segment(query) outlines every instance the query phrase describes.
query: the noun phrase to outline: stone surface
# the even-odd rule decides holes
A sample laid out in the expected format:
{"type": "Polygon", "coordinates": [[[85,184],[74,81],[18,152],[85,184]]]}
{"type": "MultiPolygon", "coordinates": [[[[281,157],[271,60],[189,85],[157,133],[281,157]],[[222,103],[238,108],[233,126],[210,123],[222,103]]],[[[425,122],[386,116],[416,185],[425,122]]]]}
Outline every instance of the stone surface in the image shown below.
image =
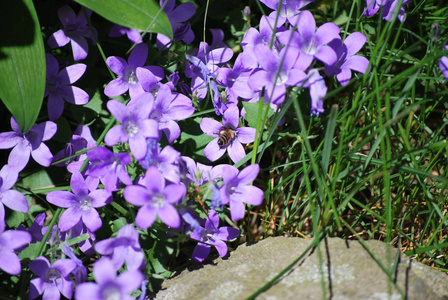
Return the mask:
{"type": "MultiPolygon", "coordinates": [[[[320,251],[316,248],[307,253],[299,262],[276,283],[260,295],[257,299],[344,299],[366,299],[370,300],[391,299],[408,299],[413,300],[448,299],[448,275],[411,260],[391,246],[379,241],[373,240],[366,242],[366,249],[357,241],[347,241],[337,238],[328,238],[320,243],[320,251]],[[390,280],[380,265],[391,273],[390,280]]],[[[250,246],[242,245],[232,252],[228,259],[217,258],[213,264],[205,265],[200,269],[192,271],[185,270],[180,274],[165,281],[155,299],[246,299],[274,277],[302,254],[313,240],[297,238],[276,237],[264,240],[250,246]]]]}

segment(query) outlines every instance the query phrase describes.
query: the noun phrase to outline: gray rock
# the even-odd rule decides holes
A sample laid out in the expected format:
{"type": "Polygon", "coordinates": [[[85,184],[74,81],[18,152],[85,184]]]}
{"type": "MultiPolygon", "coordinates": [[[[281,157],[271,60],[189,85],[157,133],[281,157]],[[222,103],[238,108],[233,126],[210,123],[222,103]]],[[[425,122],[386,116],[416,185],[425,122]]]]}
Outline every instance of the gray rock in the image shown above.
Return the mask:
{"type": "MultiPolygon", "coordinates": [[[[269,300],[280,299],[361,299],[372,300],[389,299],[396,300],[406,298],[412,300],[448,299],[448,279],[447,275],[410,259],[391,246],[379,241],[372,240],[365,243],[365,249],[359,241],[347,241],[337,238],[328,238],[320,243],[320,250],[316,248],[309,252],[288,272],[278,281],[256,298],[269,300]],[[390,280],[381,266],[390,273],[390,280]]],[[[190,271],[185,270],[180,274],[165,281],[155,299],[246,299],[273,278],[301,255],[313,240],[297,238],[276,237],[264,240],[250,246],[242,245],[230,254],[229,258],[224,260],[220,258],[198,270],[190,271]]]]}

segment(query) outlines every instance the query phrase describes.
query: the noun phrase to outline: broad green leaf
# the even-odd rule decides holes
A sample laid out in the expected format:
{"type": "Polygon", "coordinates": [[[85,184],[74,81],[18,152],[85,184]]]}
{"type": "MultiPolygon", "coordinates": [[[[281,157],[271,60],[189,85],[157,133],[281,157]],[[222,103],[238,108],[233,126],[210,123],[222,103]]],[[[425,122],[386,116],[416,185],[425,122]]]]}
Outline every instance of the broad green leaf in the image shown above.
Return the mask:
{"type": "Polygon", "coordinates": [[[74,0],[77,2],[85,6],[112,22],[129,28],[152,32],[160,33],[165,35],[172,39],[173,35],[171,25],[166,15],[157,3],[153,0],[74,0]]]}
{"type": "Polygon", "coordinates": [[[9,1],[0,1],[0,98],[18,122],[19,126],[23,133],[28,132],[34,124],[36,120],[42,104],[45,89],[46,71],[45,55],[43,42],[39,23],[35,9],[31,0],[11,0],[9,1]]]}
{"type": "MultiPolygon", "coordinates": [[[[243,102],[243,105],[246,111],[245,119],[248,120],[248,123],[250,127],[256,128],[259,110],[259,107],[260,103],[255,103],[243,102]]],[[[266,114],[266,118],[269,119],[274,113],[274,111],[269,106],[267,103],[263,103],[262,106],[262,112],[261,117],[265,116],[266,114]]]]}

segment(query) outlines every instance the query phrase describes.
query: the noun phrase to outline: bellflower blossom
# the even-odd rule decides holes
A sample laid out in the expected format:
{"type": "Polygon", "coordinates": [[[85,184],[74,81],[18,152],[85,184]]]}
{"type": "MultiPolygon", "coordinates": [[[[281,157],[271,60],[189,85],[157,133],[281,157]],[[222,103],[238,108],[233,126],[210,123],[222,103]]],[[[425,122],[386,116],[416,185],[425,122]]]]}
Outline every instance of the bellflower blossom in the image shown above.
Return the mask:
{"type": "Polygon", "coordinates": [[[27,164],[31,155],[36,162],[45,167],[50,166],[53,156],[47,146],[43,142],[52,138],[57,130],[57,126],[53,121],[48,121],[34,125],[29,132],[24,135],[21,131],[17,123],[13,117],[11,117],[11,126],[13,130],[12,132],[6,132],[0,133],[0,149],[6,149],[13,148],[9,155],[8,164],[17,168],[17,172],[23,170],[27,164]]]}
{"type": "MultiPolygon", "coordinates": [[[[136,69],[145,65],[148,54],[148,46],[144,43],[139,43],[132,51],[127,62],[120,57],[112,56],[107,58],[106,63],[115,74],[120,76],[108,83],[104,91],[105,95],[109,97],[115,97],[123,94],[129,90],[129,94],[131,99],[141,95],[144,91],[137,77],[136,73],[136,69]]],[[[153,66],[144,67],[152,72],[160,81],[164,76],[164,72],[161,67],[153,66]]]]}
{"type": "Polygon", "coordinates": [[[114,266],[109,258],[102,258],[95,262],[93,269],[93,273],[96,283],[90,282],[81,283],[77,287],[75,293],[75,299],[81,300],[88,299],[94,300],[113,299],[117,299],[130,300],[135,299],[129,295],[139,288],[144,279],[144,275],[138,270],[132,270],[126,271],[117,276],[114,266]]]}
{"type": "Polygon", "coordinates": [[[303,87],[309,88],[310,92],[311,100],[311,114],[318,116],[324,111],[323,104],[323,100],[326,95],[327,91],[327,87],[326,87],[324,78],[322,77],[316,69],[313,69],[308,72],[308,77],[303,87]]]}
{"type": "Polygon", "coordinates": [[[244,217],[245,210],[244,203],[256,206],[261,204],[263,201],[264,193],[260,188],[250,185],[256,178],[259,172],[259,167],[258,163],[253,165],[249,165],[238,173],[238,169],[229,165],[224,165],[222,168],[222,180],[223,184],[219,187],[219,195],[222,204],[229,204],[231,217],[233,221],[238,221],[244,217]]]}
{"type": "Polygon", "coordinates": [[[243,38],[241,42],[241,46],[243,47],[244,53],[248,54],[247,58],[248,57],[256,57],[254,51],[255,46],[261,44],[269,47],[273,36],[274,36],[272,50],[272,51],[277,52],[281,49],[281,45],[275,35],[286,30],[276,22],[274,18],[267,16],[262,16],[260,20],[259,31],[252,27],[248,29],[243,38]],[[274,35],[274,27],[276,24],[275,31],[274,35]]]}
{"type": "Polygon", "coordinates": [[[291,86],[296,86],[305,79],[306,75],[302,70],[295,68],[295,63],[299,56],[299,52],[297,48],[287,46],[281,49],[277,57],[266,45],[258,45],[254,48],[254,52],[258,60],[261,68],[255,69],[250,76],[248,83],[254,90],[261,90],[262,88],[266,88],[266,94],[274,105],[278,105],[284,102],[286,94],[286,87],[291,86]]]}
{"type": "Polygon", "coordinates": [[[64,243],[61,244],[61,249],[65,255],[67,255],[70,259],[76,263],[76,267],[72,272],[75,278],[75,282],[78,284],[86,281],[88,277],[87,272],[88,274],[87,269],[83,264],[82,260],[79,259],[75,254],[68,244],[64,242],[64,243]]]}
{"type": "Polygon", "coordinates": [[[104,147],[98,147],[88,152],[87,155],[91,164],[87,172],[89,176],[99,177],[108,193],[119,189],[119,180],[125,184],[128,185],[132,184],[132,180],[124,167],[130,163],[131,159],[129,153],[115,153],[104,147]]]}
{"type": "MultiPolygon", "coordinates": [[[[278,10],[280,16],[288,18],[293,16],[299,13],[300,9],[312,2],[314,2],[314,0],[282,0],[281,3],[280,10],[278,10]]],[[[260,3],[261,2],[270,8],[277,11],[279,4],[280,0],[260,0],[260,3]]]]}
{"type": "Polygon", "coordinates": [[[28,232],[19,230],[8,230],[6,231],[0,230],[0,269],[7,273],[11,275],[16,275],[20,274],[21,270],[21,265],[19,257],[13,251],[24,246],[30,243],[32,239],[31,235],[28,232]]]}
{"type": "Polygon", "coordinates": [[[229,107],[238,104],[238,96],[246,100],[250,100],[254,98],[256,93],[248,84],[249,77],[254,68],[258,67],[257,58],[246,51],[239,54],[236,59],[232,69],[224,67],[220,68],[217,75],[216,82],[222,86],[226,87],[225,96],[221,95],[218,103],[214,103],[215,108],[217,115],[222,115],[229,107]]]}
{"type": "Polygon", "coordinates": [[[335,39],[328,44],[335,52],[338,58],[337,62],[333,65],[325,67],[325,73],[330,76],[335,75],[340,84],[344,86],[347,85],[351,78],[351,70],[359,72],[364,74],[367,70],[369,62],[364,56],[355,55],[363,46],[367,39],[361,32],[355,32],[346,37],[343,43],[339,40],[335,39]]]}
{"type": "Polygon", "coordinates": [[[145,175],[141,182],[142,185],[131,185],[124,188],[124,198],[130,203],[137,206],[141,206],[136,217],[136,225],[142,229],[146,229],[152,225],[158,217],[167,225],[173,228],[179,227],[181,223],[180,217],[174,205],[178,203],[186,194],[186,187],[182,184],[173,184],[165,185],[165,179],[156,167],[152,166],[147,170],[145,175]]]}
{"type": "Polygon", "coordinates": [[[28,228],[27,232],[29,232],[31,234],[33,243],[42,241],[43,237],[42,231],[46,216],[46,214],[45,213],[41,213],[35,217],[33,224],[28,228]]]}
{"type": "Polygon", "coordinates": [[[100,241],[95,244],[95,249],[99,254],[112,256],[111,259],[114,266],[115,270],[119,270],[123,266],[126,261],[127,270],[139,270],[144,264],[144,256],[139,243],[139,235],[136,229],[132,225],[128,224],[121,228],[118,232],[117,237],[107,239],[100,241]]]}
{"type": "Polygon", "coordinates": [[[227,47],[210,50],[209,44],[201,41],[197,55],[187,55],[186,57],[189,62],[186,67],[185,74],[187,77],[192,79],[191,88],[193,92],[197,94],[200,100],[204,99],[207,93],[207,88],[210,83],[210,78],[215,78],[219,67],[218,65],[228,62],[233,57],[233,51],[227,47]]]}
{"type": "Polygon", "coordinates": [[[67,160],[60,162],[54,165],[62,167],[66,166],[73,162],[80,160],[82,161],[84,160],[86,155],[84,154],[78,155],[74,157],[72,157],[75,153],[82,150],[87,148],[87,143],[88,143],[86,139],[78,135],[74,134],[71,139],[70,142],[66,144],[65,148],[59,151],[53,158],[53,162],[66,158],[68,158],[67,160]]]}
{"type": "MultiPolygon", "coordinates": [[[[142,104],[146,103],[150,104],[153,100],[154,104],[149,114],[149,118],[157,121],[159,130],[164,131],[169,143],[171,143],[179,137],[181,132],[179,125],[175,122],[177,121],[186,119],[192,115],[195,110],[191,101],[189,98],[182,94],[172,92],[169,85],[165,84],[158,86],[157,91],[142,94],[141,96],[137,98],[142,104]]],[[[132,101],[127,105],[134,106],[135,102],[131,104],[132,101]]],[[[149,91],[151,89],[144,86],[144,89],[149,91]]]]}
{"type": "Polygon", "coordinates": [[[227,254],[227,244],[223,241],[229,241],[237,238],[240,232],[239,230],[232,227],[225,226],[223,227],[219,227],[219,216],[214,210],[210,210],[207,218],[205,222],[205,227],[200,227],[191,233],[189,234],[191,238],[199,241],[194,250],[192,255],[194,260],[201,262],[206,258],[207,258],[210,252],[211,246],[214,246],[217,250],[221,258],[227,254]]]}
{"type": "Polygon", "coordinates": [[[69,241],[69,240],[87,233],[89,235],[89,239],[84,240],[78,243],[79,249],[84,253],[88,255],[92,255],[95,253],[91,241],[96,242],[96,237],[94,233],[86,227],[81,218],[76,224],[67,231],[61,232],[60,225],[58,224],[59,227],[54,227],[53,226],[53,230],[57,228],[55,234],[59,235],[58,240],[63,241],[69,241]]]}
{"type": "MultiPolygon", "coordinates": [[[[77,149],[80,143],[78,139],[83,139],[87,142],[86,149],[90,149],[95,148],[97,143],[93,137],[92,138],[91,132],[89,127],[85,125],[80,125],[75,129],[73,137],[77,136],[76,139],[76,144],[70,145],[69,144],[66,146],[74,146],[69,150],[75,152],[82,149],[77,149]]],[[[76,157],[71,163],[67,165],[67,170],[71,173],[79,172],[87,156],[86,152],[76,157]]],[[[86,172],[84,170],[83,174],[86,172]]]]}
{"type": "Polygon", "coordinates": [[[5,210],[4,205],[13,210],[18,211],[24,213],[28,213],[29,209],[27,200],[23,194],[16,190],[12,189],[18,178],[18,174],[17,170],[9,165],[4,165],[0,171],[0,232],[4,231],[5,227],[5,210]]]}
{"type": "Polygon", "coordinates": [[[181,158],[186,164],[188,171],[188,173],[186,173],[186,178],[196,186],[200,186],[210,181],[209,175],[210,171],[211,171],[212,167],[196,162],[191,158],[186,156],[182,156],[181,158]]]}
{"type": "Polygon", "coordinates": [[[127,28],[117,24],[115,24],[111,29],[109,32],[108,36],[110,37],[114,37],[114,38],[122,36],[126,34],[128,39],[132,42],[135,43],[142,43],[141,36],[138,30],[134,29],[127,28]]]}
{"type": "Polygon", "coordinates": [[[75,86],[69,85],[76,82],[84,73],[86,69],[86,64],[75,64],[62,69],[59,72],[59,62],[50,54],[46,54],[46,63],[47,67],[46,72],[46,84],[45,97],[48,96],[48,112],[50,121],[54,121],[61,116],[64,108],[64,100],[72,104],[81,105],[88,103],[89,99],[89,95],[83,90],[75,86]]]}
{"type": "MultiPolygon", "coordinates": [[[[439,67],[443,75],[447,80],[448,78],[448,56],[442,56],[439,62],[439,67]]],[[[448,45],[444,46],[444,48],[447,52],[448,50],[448,45]]]]}
{"type": "Polygon", "coordinates": [[[172,183],[180,183],[180,174],[178,166],[175,164],[180,156],[180,152],[179,152],[169,145],[161,150],[159,145],[156,140],[152,139],[147,139],[147,144],[148,150],[146,155],[144,159],[139,161],[140,165],[146,169],[150,168],[151,166],[155,166],[161,173],[165,179],[172,183]]]}
{"type": "MultiPolygon", "coordinates": [[[[173,41],[176,42],[182,40],[188,45],[193,41],[195,37],[190,25],[189,23],[184,23],[189,19],[196,13],[196,9],[193,3],[189,2],[183,3],[176,7],[175,8],[176,0],[160,0],[159,3],[169,20],[173,31],[173,41]]],[[[157,36],[157,45],[158,49],[160,49],[168,44],[171,40],[166,36],[159,33],[157,36]]]]}
{"type": "Polygon", "coordinates": [[[382,14],[382,18],[387,21],[392,21],[394,17],[398,14],[398,18],[400,22],[404,22],[406,18],[406,13],[404,9],[404,5],[410,4],[411,0],[366,0],[366,6],[364,11],[364,15],[368,17],[372,16],[378,12],[381,8],[382,14]],[[398,4],[401,3],[401,6],[398,4]]]}
{"type": "Polygon", "coordinates": [[[246,155],[242,143],[245,144],[254,142],[256,129],[249,127],[239,127],[239,110],[237,106],[232,106],[225,111],[223,117],[223,122],[222,124],[215,120],[210,118],[203,118],[200,124],[201,130],[206,134],[215,138],[204,148],[204,155],[211,161],[215,161],[221,157],[227,150],[230,157],[235,164],[246,155]],[[219,142],[223,131],[229,131],[230,129],[232,136],[228,136],[229,139],[227,144],[220,145],[219,142]]]}
{"type": "Polygon", "coordinates": [[[59,227],[62,231],[66,231],[74,226],[81,220],[90,231],[94,232],[100,228],[102,224],[101,218],[95,208],[104,206],[112,200],[111,193],[101,189],[90,191],[81,173],[77,172],[72,175],[70,186],[73,192],[73,193],[66,191],[53,191],[47,194],[47,201],[59,207],[68,208],[61,216],[59,222],[59,227]]]}
{"type": "MultiPolygon", "coordinates": [[[[82,10],[76,15],[74,11],[68,6],[66,5],[59,8],[58,13],[59,18],[63,26],[63,28],[52,34],[48,40],[48,45],[52,48],[58,48],[66,45],[70,42],[71,44],[74,60],[77,61],[85,59],[88,53],[88,44],[85,38],[88,37],[94,42],[93,36],[90,30],[86,19],[82,10]]],[[[92,13],[88,10],[90,15],[92,13]]]]}
{"type": "Polygon", "coordinates": [[[71,299],[73,292],[73,283],[70,279],[69,276],[76,267],[76,263],[70,259],[60,259],[56,261],[51,265],[47,258],[40,256],[29,263],[30,270],[40,277],[31,279],[30,284],[30,289],[29,298],[34,299],[43,294],[43,299],[60,299],[60,294],[67,298],[71,299]]]}
{"type": "Polygon", "coordinates": [[[298,16],[298,20],[297,31],[287,31],[276,34],[283,45],[288,45],[292,47],[296,47],[300,49],[300,58],[297,62],[302,66],[298,69],[304,70],[309,67],[315,58],[321,61],[326,65],[332,65],[337,62],[337,57],[335,51],[327,45],[330,42],[335,39],[340,39],[339,35],[340,29],[336,24],[329,22],[322,25],[316,29],[316,23],[314,17],[310,11],[302,11],[298,16]]]}
{"type": "Polygon", "coordinates": [[[113,146],[119,142],[125,143],[129,142],[130,149],[135,158],[139,160],[145,157],[146,151],[146,138],[159,138],[158,123],[154,120],[148,118],[152,107],[152,101],[147,101],[146,96],[145,99],[139,98],[135,105],[130,107],[116,100],[111,100],[107,102],[107,107],[111,113],[122,125],[116,125],[108,131],[104,139],[105,143],[109,146],[113,146]]]}

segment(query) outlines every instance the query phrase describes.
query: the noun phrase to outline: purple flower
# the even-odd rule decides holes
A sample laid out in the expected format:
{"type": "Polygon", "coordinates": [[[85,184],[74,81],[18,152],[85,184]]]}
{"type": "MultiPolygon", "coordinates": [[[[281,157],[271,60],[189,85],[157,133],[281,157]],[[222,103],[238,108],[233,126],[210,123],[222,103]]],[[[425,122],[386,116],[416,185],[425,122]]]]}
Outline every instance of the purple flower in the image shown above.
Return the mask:
{"type": "Polygon", "coordinates": [[[76,289],[75,294],[75,299],[83,300],[88,299],[94,300],[113,299],[117,299],[130,300],[135,299],[129,295],[141,286],[140,285],[144,279],[143,274],[137,270],[132,270],[124,272],[117,276],[116,271],[111,261],[107,258],[102,258],[96,262],[93,267],[93,272],[96,283],[90,282],[79,284],[76,289]]]}
{"type": "Polygon", "coordinates": [[[206,183],[210,180],[209,175],[210,172],[212,168],[213,167],[205,165],[198,162],[197,163],[192,159],[190,157],[182,156],[181,158],[186,164],[188,171],[186,175],[187,179],[192,182],[196,186],[200,186],[206,183]]]}
{"type": "Polygon", "coordinates": [[[46,88],[44,96],[48,96],[48,112],[50,121],[54,121],[61,116],[64,108],[64,100],[72,104],[81,105],[88,103],[89,99],[89,95],[83,90],[77,87],[70,85],[77,81],[84,73],[86,69],[86,64],[77,64],[66,67],[59,71],[59,62],[50,54],[46,54],[47,70],[47,75],[46,88]]]}
{"type": "MultiPolygon", "coordinates": [[[[169,143],[171,143],[179,137],[181,132],[179,126],[176,121],[187,119],[189,117],[194,113],[194,108],[190,99],[182,94],[177,93],[173,93],[168,85],[159,85],[157,89],[147,93],[145,93],[136,99],[140,102],[140,107],[143,105],[150,105],[152,108],[149,114],[149,118],[157,121],[159,130],[163,131],[167,137],[169,143]]],[[[146,70],[139,68],[138,72],[139,76],[148,70],[146,70]]],[[[127,106],[134,107],[137,101],[131,101],[127,106]]],[[[149,91],[150,89],[146,89],[144,85],[144,89],[149,91]]]]}
{"type": "MultiPolygon", "coordinates": [[[[271,17],[265,16],[261,17],[259,27],[259,31],[252,27],[248,29],[241,42],[245,53],[250,57],[248,58],[255,57],[254,50],[255,46],[261,44],[266,46],[270,46],[271,41],[274,34],[274,26],[277,25],[275,32],[278,36],[278,33],[285,31],[285,28],[280,26],[276,23],[276,19],[271,17]]],[[[275,39],[274,37],[272,50],[278,52],[281,47],[281,45],[276,37],[275,39]]]]}
{"type": "Polygon", "coordinates": [[[47,194],[47,201],[59,207],[68,208],[61,216],[59,222],[59,227],[62,231],[66,231],[73,227],[81,220],[90,231],[94,232],[100,228],[102,224],[101,218],[95,208],[102,207],[111,201],[111,194],[105,190],[97,190],[89,191],[88,187],[81,173],[77,172],[72,175],[70,186],[73,192],[73,193],[66,191],[54,191],[47,194]]]}
{"type": "Polygon", "coordinates": [[[89,238],[78,243],[79,249],[84,253],[88,255],[92,255],[96,252],[93,249],[92,243],[89,241],[96,241],[96,237],[94,233],[85,226],[81,218],[76,224],[67,231],[61,232],[60,224],[57,225],[60,227],[53,227],[53,230],[58,229],[53,233],[58,236],[57,239],[59,241],[68,241],[76,237],[78,237],[84,234],[88,234],[89,238]]]}
{"type": "Polygon", "coordinates": [[[144,264],[144,256],[139,243],[139,235],[136,229],[132,225],[128,224],[119,230],[116,238],[111,238],[100,241],[95,244],[95,248],[98,253],[102,255],[111,255],[112,263],[114,266],[115,270],[119,270],[123,266],[126,261],[127,270],[136,270],[141,268],[144,264]]]}
{"type": "MultiPolygon", "coordinates": [[[[314,2],[314,0],[282,0],[280,10],[278,11],[282,17],[291,17],[299,13],[299,10],[305,6],[312,2],[314,2]]],[[[280,0],[261,0],[260,2],[264,3],[265,5],[274,10],[277,10],[280,0]]]]}
{"type": "Polygon", "coordinates": [[[398,12],[398,18],[400,22],[405,21],[406,17],[406,13],[404,9],[404,5],[410,4],[411,0],[366,0],[366,6],[364,11],[364,15],[368,17],[372,16],[378,12],[381,7],[382,11],[382,15],[383,19],[391,22],[398,12]],[[398,5],[401,3],[401,6],[398,5]]]}
{"type": "Polygon", "coordinates": [[[104,147],[99,147],[92,150],[87,153],[91,164],[87,172],[90,176],[99,177],[105,188],[108,192],[117,191],[119,187],[119,180],[125,184],[128,185],[132,184],[132,181],[124,166],[129,165],[131,159],[129,154],[125,153],[115,153],[104,147]]]}
{"type": "Polygon", "coordinates": [[[12,188],[16,182],[18,177],[18,173],[17,170],[9,165],[4,165],[0,171],[0,232],[4,231],[5,227],[5,211],[4,204],[8,207],[13,210],[25,213],[27,213],[29,209],[28,202],[23,194],[16,190],[12,190],[12,188]]]}
{"type": "Polygon", "coordinates": [[[248,166],[238,173],[238,169],[229,165],[224,165],[222,168],[222,180],[223,184],[219,188],[221,203],[230,205],[230,211],[232,220],[237,221],[243,218],[245,211],[244,203],[256,206],[261,204],[263,201],[264,194],[261,189],[250,184],[254,181],[258,174],[259,170],[258,164],[248,166]]]}
{"type": "MultiPolygon", "coordinates": [[[[447,80],[448,78],[448,57],[446,56],[442,56],[439,62],[439,67],[443,75],[447,80]]],[[[444,46],[444,48],[447,52],[448,50],[448,45],[444,46]]]]}
{"type": "Polygon", "coordinates": [[[61,249],[65,255],[67,255],[71,260],[75,262],[76,266],[76,267],[72,272],[75,278],[75,282],[78,284],[86,281],[88,276],[87,275],[87,270],[82,261],[75,255],[73,251],[68,244],[64,242],[64,243],[61,244],[61,249]]]}
{"type": "Polygon", "coordinates": [[[88,37],[95,41],[88,26],[88,24],[81,9],[77,16],[74,11],[68,6],[62,6],[58,11],[58,15],[63,27],[63,28],[54,33],[48,40],[48,45],[52,48],[58,48],[66,45],[71,42],[74,60],[77,61],[85,59],[88,53],[88,44],[85,37],[88,37]]]}
{"type": "Polygon", "coordinates": [[[132,153],[137,160],[144,158],[146,151],[146,138],[158,138],[159,134],[158,125],[156,121],[148,118],[152,107],[152,102],[142,98],[140,98],[133,106],[129,107],[118,101],[114,100],[108,101],[107,106],[109,110],[121,125],[117,125],[110,129],[106,135],[104,141],[108,146],[112,146],[120,142],[124,143],[129,142],[130,149],[132,153]]]}
{"type": "Polygon", "coordinates": [[[20,274],[21,270],[21,266],[19,257],[13,251],[24,246],[30,243],[32,239],[31,235],[28,232],[19,230],[10,230],[6,231],[0,230],[0,269],[7,273],[12,275],[16,275],[20,274]]]}
{"type": "Polygon", "coordinates": [[[23,170],[29,161],[30,154],[36,162],[43,166],[47,167],[51,164],[53,156],[47,146],[42,142],[51,139],[57,130],[57,126],[53,121],[48,121],[34,125],[29,132],[24,135],[21,131],[15,119],[12,116],[11,121],[12,132],[6,132],[0,133],[0,149],[6,149],[13,148],[9,156],[8,163],[19,171],[23,170]]]}
{"type": "Polygon", "coordinates": [[[111,29],[109,32],[108,36],[111,37],[118,37],[122,36],[126,34],[128,39],[134,43],[142,43],[141,36],[138,30],[134,29],[130,29],[117,24],[115,24],[111,29]]]}
{"type": "Polygon", "coordinates": [[[144,159],[138,162],[146,169],[150,168],[152,166],[156,166],[161,173],[165,179],[172,183],[180,183],[180,176],[179,167],[175,164],[180,156],[180,152],[179,152],[172,147],[168,145],[162,150],[160,150],[160,147],[156,140],[152,139],[148,139],[147,142],[148,151],[144,159]]]}
{"type": "Polygon", "coordinates": [[[302,70],[294,68],[296,61],[299,56],[299,52],[297,48],[293,47],[283,47],[277,57],[266,45],[257,45],[253,51],[258,59],[261,68],[254,70],[250,76],[248,83],[254,90],[261,90],[264,86],[266,89],[266,94],[271,100],[272,103],[277,105],[283,103],[286,95],[286,87],[291,86],[296,86],[305,79],[306,75],[302,70]]]}
{"type": "Polygon", "coordinates": [[[41,213],[35,217],[33,224],[29,227],[27,231],[31,234],[32,238],[32,242],[38,242],[42,241],[43,237],[42,231],[46,216],[46,214],[45,213],[41,213]]]}
{"type": "Polygon", "coordinates": [[[146,229],[152,225],[158,217],[167,225],[173,228],[176,228],[180,226],[181,222],[179,214],[174,206],[176,204],[186,195],[186,187],[182,184],[175,184],[165,185],[165,179],[154,165],[147,170],[145,176],[141,181],[142,185],[135,185],[127,186],[124,190],[124,196],[127,201],[136,206],[141,206],[136,217],[136,225],[142,229],[146,229]]]}
{"type": "Polygon", "coordinates": [[[340,29],[336,24],[329,22],[322,25],[316,30],[316,22],[311,12],[307,11],[302,11],[298,16],[298,20],[297,31],[287,31],[277,34],[279,39],[282,44],[300,48],[300,57],[297,62],[301,65],[300,69],[304,70],[311,65],[314,58],[315,58],[321,61],[326,65],[333,65],[338,60],[335,51],[330,47],[325,45],[335,39],[340,39],[339,35],[340,29]]]}
{"type": "Polygon", "coordinates": [[[318,116],[324,111],[323,104],[323,100],[327,92],[327,88],[325,84],[325,80],[323,78],[316,69],[313,69],[308,72],[308,77],[304,85],[305,87],[310,89],[311,103],[311,114],[318,116]]]}
{"type": "Polygon", "coordinates": [[[201,227],[195,228],[197,229],[190,234],[190,238],[200,241],[196,246],[193,252],[192,256],[195,261],[201,262],[208,257],[211,247],[214,246],[217,250],[221,258],[227,254],[227,244],[223,241],[229,241],[235,239],[240,234],[239,230],[231,227],[219,227],[219,216],[214,210],[210,210],[207,218],[205,222],[205,228],[201,227]]]}
{"type": "MultiPolygon", "coordinates": [[[[128,62],[119,57],[113,56],[107,58],[106,63],[115,74],[119,76],[119,77],[109,82],[104,91],[105,95],[109,97],[115,97],[123,94],[129,90],[129,94],[132,99],[144,93],[144,91],[140,83],[136,74],[136,68],[143,67],[146,62],[148,52],[148,46],[144,43],[139,43],[130,54],[128,62]]],[[[145,67],[152,72],[160,80],[164,77],[163,68],[152,66],[145,67]]]]}
{"type": "Polygon", "coordinates": [[[200,100],[204,99],[207,93],[207,88],[210,82],[210,78],[215,78],[219,69],[218,65],[225,63],[231,59],[233,55],[233,51],[229,48],[219,48],[211,50],[207,43],[201,42],[196,56],[192,55],[187,55],[186,57],[189,62],[186,67],[185,74],[187,77],[192,79],[191,87],[194,94],[196,92],[200,100]]]}
{"type": "Polygon", "coordinates": [[[46,257],[40,256],[29,263],[29,267],[33,273],[40,277],[30,280],[30,291],[29,298],[34,299],[43,293],[43,299],[60,299],[60,293],[67,298],[71,299],[74,287],[72,282],[68,276],[69,276],[76,267],[76,263],[70,259],[62,259],[55,261],[52,266],[46,257]]]}
{"type": "Polygon", "coordinates": [[[254,55],[250,55],[249,52],[241,52],[236,59],[232,69],[226,68],[224,67],[219,69],[217,78],[217,82],[221,85],[227,88],[227,94],[229,97],[230,102],[234,103],[234,104],[238,103],[238,97],[249,100],[253,98],[255,93],[248,84],[248,81],[250,74],[258,65],[257,59],[254,55]]]}
{"type": "Polygon", "coordinates": [[[343,86],[347,85],[351,78],[351,70],[353,70],[364,74],[367,70],[369,62],[366,58],[355,54],[362,48],[366,41],[366,37],[360,32],[356,32],[349,35],[343,42],[337,39],[330,42],[329,46],[333,48],[338,58],[337,62],[334,65],[325,67],[325,73],[330,76],[335,74],[337,79],[343,86]]]}
{"type": "MultiPolygon", "coordinates": [[[[193,41],[195,37],[190,25],[190,24],[184,23],[189,19],[196,13],[196,9],[193,3],[188,2],[180,4],[179,6],[175,7],[176,1],[174,0],[160,0],[159,3],[169,20],[173,31],[173,38],[174,42],[182,40],[188,45],[193,41]]],[[[166,45],[171,41],[168,37],[162,34],[157,34],[157,46],[159,49],[166,45]]]]}
{"type": "Polygon", "coordinates": [[[211,161],[215,161],[218,159],[227,151],[233,162],[236,163],[242,159],[246,155],[242,143],[245,144],[254,142],[256,129],[249,127],[239,127],[239,112],[238,107],[234,106],[229,108],[224,112],[223,119],[223,124],[222,124],[215,120],[210,118],[203,118],[200,124],[202,131],[209,136],[216,137],[204,148],[204,155],[211,161]]]}
{"type": "Polygon", "coordinates": [[[88,143],[86,139],[78,135],[74,134],[71,139],[69,143],[66,144],[65,148],[59,151],[53,158],[53,162],[55,162],[65,158],[67,159],[54,165],[62,167],[68,165],[74,162],[79,160],[84,162],[86,155],[84,154],[74,156],[76,152],[80,151],[87,148],[88,143]]]}

